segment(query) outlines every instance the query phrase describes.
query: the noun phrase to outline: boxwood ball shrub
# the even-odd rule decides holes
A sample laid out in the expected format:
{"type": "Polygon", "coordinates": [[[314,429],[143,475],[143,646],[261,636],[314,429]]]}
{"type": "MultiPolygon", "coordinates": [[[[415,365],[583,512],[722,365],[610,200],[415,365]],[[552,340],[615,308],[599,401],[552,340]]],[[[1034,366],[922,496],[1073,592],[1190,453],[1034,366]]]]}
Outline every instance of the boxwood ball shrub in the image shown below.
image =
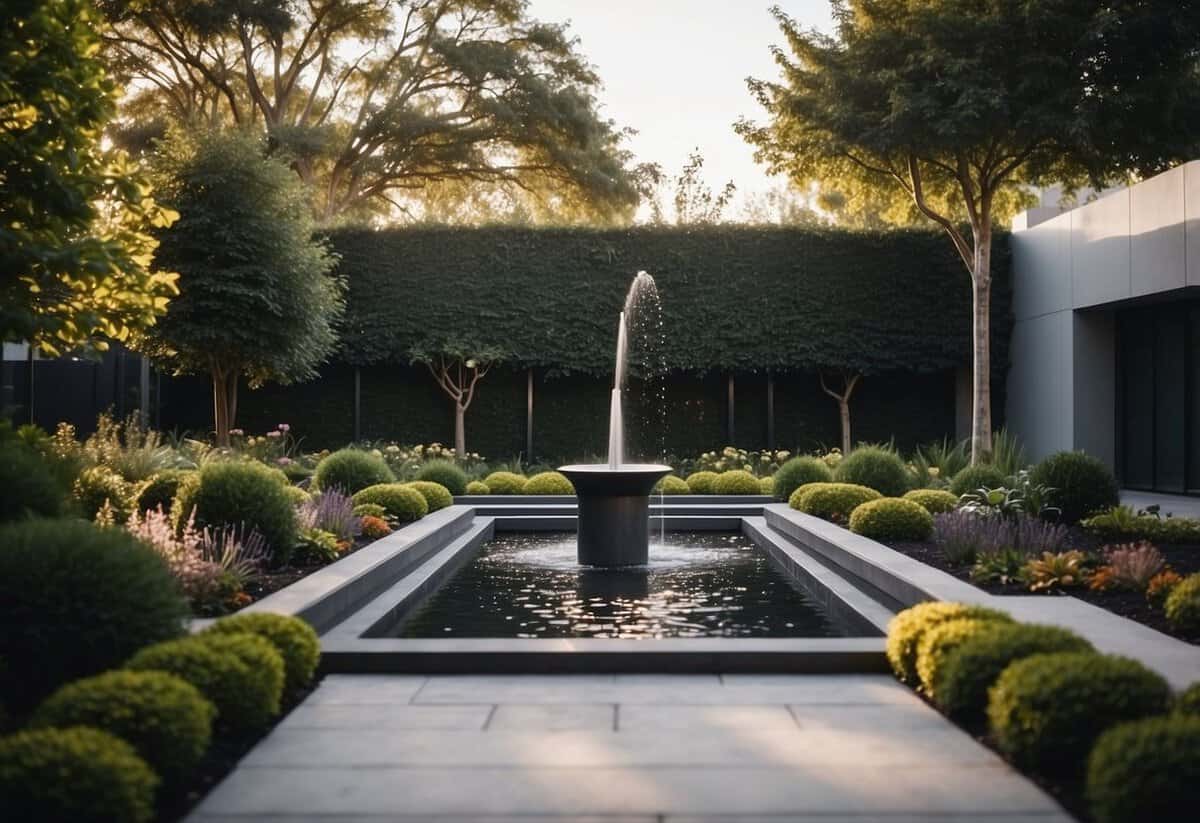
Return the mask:
{"type": "Polygon", "coordinates": [[[873,489],[851,483],[811,483],[796,489],[789,501],[790,506],[804,513],[835,522],[845,523],[856,508],[864,503],[881,499],[882,495],[873,489]]]}
{"type": "Polygon", "coordinates": [[[182,481],[172,509],[172,516],[179,528],[194,513],[197,528],[256,530],[262,535],[270,552],[271,562],[276,565],[286,564],[298,539],[296,505],[286,488],[270,470],[258,463],[238,461],[224,461],[205,464],[196,478],[182,481]]]}
{"type": "Polygon", "coordinates": [[[866,537],[881,540],[926,540],[933,531],[933,516],[918,503],[900,498],[882,498],[866,502],[853,509],[849,521],[849,530],[866,537]]]}
{"type": "Polygon", "coordinates": [[[1073,524],[1091,515],[1106,511],[1119,503],[1118,489],[1114,474],[1101,460],[1082,452],[1063,451],[1049,456],[1035,466],[1030,475],[1031,482],[1054,488],[1050,503],[1061,510],[1060,519],[1064,522],[1073,524]]]}
{"type": "Polygon", "coordinates": [[[1200,572],[1189,576],[1175,586],[1167,597],[1164,608],[1165,614],[1171,625],[1179,631],[1189,635],[1200,634],[1200,572]]]}
{"type": "Polygon", "coordinates": [[[904,498],[920,505],[932,515],[950,512],[956,509],[958,504],[958,496],[948,491],[936,489],[915,489],[905,493],[904,498]]]}
{"type": "Polygon", "coordinates": [[[396,478],[384,459],[380,456],[360,449],[347,448],[336,451],[328,455],[319,462],[313,476],[313,483],[317,488],[336,489],[350,495],[370,486],[395,482],[396,478]]]}
{"type": "Polygon", "coordinates": [[[713,490],[716,495],[759,495],[759,483],[757,478],[749,472],[742,470],[730,470],[719,474],[713,483],[713,490]]]}
{"type": "Polygon", "coordinates": [[[63,729],[29,729],[0,739],[0,797],[5,820],[44,823],[148,823],[154,816],[154,799],[159,779],[129,743],[101,730],[83,726],[63,729]]]}
{"type": "Polygon", "coordinates": [[[790,459],[781,465],[773,476],[774,480],[773,495],[778,501],[788,501],[795,490],[808,483],[833,482],[833,473],[823,461],[811,456],[802,456],[790,459]]]}
{"type": "Polygon", "coordinates": [[[491,494],[504,495],[511,495],[522,494],[527,481],[524,476],[512,472],[500,471],[489,474],[483,481],[488,487],[491,494]]]}
{"type": "Polygon", "coordinates": [[[453,497],[446,487],[431,481],[413,481],[403,485],[418,492],[425,498],[428,512],[436,511],[453,505],[453,497]]]}
{"type": "Polygon", "coordinates": [[[289,484],[282,487],[286,495],[292,502],[294,506],[299,506],[311,500],[311,495],[305,489],[289,484]]]}
{"type": "Polygon", "coordinates": [[[189,478],[197,474],[196,470],[178,469],[166,469],[152,475],[136,487],[136,508],[138,512],[152,511],[160,508],[164,513],[170,512],[172,503],[178,492],[180,485],[189,478]]]}
{"type": "Polygon", "coordinates": [[[436,483],[444,487],[454,496],[465,495],[468,481],[466,473],[459,466],[448,460],[433,460],[424,464],[416,474],[415,480],[436,483]]]}
{"type": "Polygon", "coordinates": [[[220,653],[237,657],[253,672],[264,695],[269,698],[266,702],[270,716],[277,715],[280,710],[286,679],[286,668],[283,656],[273,643],[262,635],[243,632],[203,633],[196,638],[220,653]]]}
{"type": "Polygon", "coordinates": [[[386,509],[381,505],[373,503],[360,503],[353,506],[352,513],[358,517],[369,517],[384,518],[388,515],[386,509]]]}
{"type": "Polygon", "coordinates": [[[773,496],[774,492],[774,476],[769,476],[758,479],[758,492],[760,495],[773,496]]]}
{"type": "Polygon", "coordinates": [[[974,492],[981,488],[998,488],[1006,485],[1007,479],[1004,473],[993,465],[981,463],[965,467],[955,475],[951,481],[950,488],[951,493],[957,497],[974,492]]]}
{"type": "Polygon", "coordinates": [[[949,655],[943,664],[934,702],[954,719],[970,724],[983,722],[988,704],[988,692],[1009,665],[1034,655],[1062,652],[1094,652],[1090,643],[1072,632],[1055,626],[1011,623],[995,623],[986,631],[968,638],[949,655]]]}
{"type": "Polygon", "coordinates": [[[116,667],[142,646],[179,636],[191,611],[160,555],[122,530],[73,520],[36,520],[0,526],[0,647],[0,702],[12,711],[30,708],[42,697],[68,681],[116,667]]]}
{"type": "Polygon", "coordinates": [[[1145,821],[1181,821],[1194,818],[1200,808],[1200,717],[1169,716],[1148,718],[1119,725],[1106,731],[1099,737],[1088,758],[1086,776],[1085,797],[1095,823],[1141,823],[1145,821]]]}
{"type": "Polygon", "coordinates": [[[709,471],[699,471],[691,474],[686,478],[686,482],[692,494],[715,494],[715,481],[719,475],[715,472],[709,471]]]}
{"type": "Polygon", "coordinates": [[[305,688],[311,681],[320,659],[320,644],[318,636],[311,626],[303,620],[291,616],[261,612],[247,612],[220,619],[211,625],[204,633],[246,633],[260,636],[271,643],[282,657],[285,671],[285,689],[289,694],[305,688]]]}
{"type": "Polygon", "coordinates": [[[1123,723],[1167,712],[1172,694],[1164,678],[1133,659],[1086,653],[1038,654],[1016,662],[1005,669],[990,691],[987,712],[991,734],[998,747],[1018,766],[1038,774],[1070,778],[1082,776],[1092,744],[1103,731],[1123,723]]]}
{"type": "Polygon", "coordinates": [[[468,495],[486,495],[491,493],[490,487],[482,481],[471,481],[467,484],[465,493],[468,495]]]}
{"type": "Polygon", "coordinates": [[[931,601],[917,604],[896,614],[889,622],[886,641],[886,655],[894,673],[899,680],[914,685],[919,682],[916,666],[919,645],[925,633],[937,626],[949,621],[967,619],[1013,623],[1012,618],[1007,613],[980,606],[938,601],[931,601]]]}
{"type": "Polygon", "coordinates": [[[932,698],[935,694],[944,663],[948,656],[966,640],[987,629],[991,622],[986,619],[959,618],[937,624],[924,633],[917,645],[916,662],[917,676],[923,692],[932,698]]]}
{"type": "Polygon", "coordinates": [[[1176,713],[1195,715],[1200,716],[1200,681],[1193,684],[1177,695],[1173,704],[1173,709],[1176,713]]]}
{"type": "Polygon", "coordinates": [[[20,443],[13,442],[0,445],[0,489],[4,490],[0,498],[0,523],[36,517],[56,517],[63,513],[66,491],[43,458],[33,450],[20,443]]]}
{"type": "Polygon", "coordinates": [[[424,517],[429,511],[427,500],[419,491],[404,484],[386,483],[367,487],[354,494],[351,501],[356,505],[371,504],[382,506],[388,516],[402,522],[412,522],[424,517]]]}
{"type": "Polygon", "coordinates": [[[86,726],[108,732],[133,745],[140,757],[170,786],[177,785],[191,773],[208,749],[216,708],[193,685],[171,674],[153,671],[141,672],[116,670],[73,682],[61,688],[39,706],[30,721],[32,728],[86,726]]]}
{"type": "Polygon", "coordinates": [[[549,471],[536,474],[529,478],[524,487],[523,493],[529,495],[575,495],[575,489],[569,479],[557,471],[549,471]]]}
{"type": "Polygon", "coordinates": [[[686,495],[691,493],[691,489],[685,480],[675,475],[671,474],[662,478],[655,487],[655,493],[666,495],[686,495]]]}
{"type": "Polygon", "coordinates": [[[902,459],[893,451],[877,446],[860,446],[854,450],[839,463],[835,472],[835,479],[840,482],[861,485],[875,490],[888,497],[901,497],[911,486],[910,475],[902,459]]]}

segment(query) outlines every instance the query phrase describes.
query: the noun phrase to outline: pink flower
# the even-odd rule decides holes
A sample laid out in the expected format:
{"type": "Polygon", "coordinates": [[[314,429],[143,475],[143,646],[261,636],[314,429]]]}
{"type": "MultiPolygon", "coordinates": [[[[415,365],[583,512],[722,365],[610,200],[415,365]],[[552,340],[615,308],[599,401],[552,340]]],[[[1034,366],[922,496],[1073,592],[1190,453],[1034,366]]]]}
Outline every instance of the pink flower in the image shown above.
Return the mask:
{"type": "Polygon", "coordinates": [[[285,456],[277,458],[277,463],[280,465],[290,465],[293,461],[289,458],[285,456]]]}
{"type": "Polygon", "coordinates": [[[290,425],[285,423],[279,423],[277,429],[281,432],[285,432],[285,433],[290,431],[290,425]]]}
{"type": "Polygon", "coordinates": [[[282,436],[282,432],[278,431],[271,431],[266,433],[266,436],[270,438],[277,438],[282,436]]]}

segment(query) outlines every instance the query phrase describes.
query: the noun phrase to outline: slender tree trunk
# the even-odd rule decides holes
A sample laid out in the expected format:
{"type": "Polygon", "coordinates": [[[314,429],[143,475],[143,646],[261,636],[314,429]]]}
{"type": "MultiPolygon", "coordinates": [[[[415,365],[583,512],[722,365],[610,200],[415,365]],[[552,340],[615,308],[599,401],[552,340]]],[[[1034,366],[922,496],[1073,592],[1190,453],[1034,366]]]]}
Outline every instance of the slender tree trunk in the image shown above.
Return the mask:
{"type": "Polygon", "coordinates": [[[213,384],[215,441],[218,447],[228,447],[230,443],[230,431],[234,425],[236,414],[238,379],[238,373],[236,369],[228,371],[218,366],[213,366],[211,371],[213,384]]]}
{"type": "Polygon", "coordinates": [[[456,454],[460,459],[465,457],[466,453],[465,442],[465,407],[458,403],[455,403],[455,450],[456,454]]]}
{"type": "Polygon", "coordinates": [[[849,402],[845,397],[838,400],[840,414],[842,441],[842,449],[843,455],[849,454],[851,447],[851,424],[849,402]]]}
{"type": "Polygon", "coordinates": [[[972,464],[988,459],[992,449],[990,330],[991,286],[990,258],[992,237],[990,225],[985,223],[982,228],[976,231],[973,279],[973,371],[972,464]]]}
{"type": "Polygon", "coordinates": [[[843,455],[849,454],[852,446],[850,410],[849,404],[853,393],[861,378],[859,374],[849,375],[843,374],[843,385],[840,393],[828,388],[823,373],[818,373],[823,391],[837,401],[839,408],[841,428],[842,450],[843,455]]]}

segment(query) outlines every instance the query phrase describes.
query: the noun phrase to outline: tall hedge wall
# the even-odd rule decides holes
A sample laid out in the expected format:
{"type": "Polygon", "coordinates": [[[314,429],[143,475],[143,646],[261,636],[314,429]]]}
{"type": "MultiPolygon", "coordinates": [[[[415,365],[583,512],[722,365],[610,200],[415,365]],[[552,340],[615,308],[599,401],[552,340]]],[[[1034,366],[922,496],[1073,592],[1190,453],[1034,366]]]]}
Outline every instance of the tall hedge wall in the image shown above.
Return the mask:
{"type": "MultiPolygon", "coordinates": [[[[701,228],[568,229],[484,228],[346,229],[330,235],[349,287],[343,357],[355,364],[407,362],[409,349],[431,334],[444,334],[510,350],[511,365],[599,375],[611,372],[616,318],[633,275],[643,269],[654,275],[662,298],[667,366],[688,372],[847,369],[869,373],[942,370],[970,363],[970,281],[945,235],[917,231],[866,233],[827,229],[717,226],[701,228]]],[[[1009,328],[1009,261],[1007,236],[1000,236],[995,247],[994,352],[997,365],[1006,363],[1009,328]]]]}

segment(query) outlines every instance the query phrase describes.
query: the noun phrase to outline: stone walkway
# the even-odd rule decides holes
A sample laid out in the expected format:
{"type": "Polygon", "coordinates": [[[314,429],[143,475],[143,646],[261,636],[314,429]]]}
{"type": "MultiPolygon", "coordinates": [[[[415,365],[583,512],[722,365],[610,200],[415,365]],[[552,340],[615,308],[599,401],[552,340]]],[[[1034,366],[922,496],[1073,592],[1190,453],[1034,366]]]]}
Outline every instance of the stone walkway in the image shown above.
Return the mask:
{"type": "Polygon", "coordinates": [[[1200,517],[1200,498],[1194,497],[1127,490],[1121,490],[1120,499],[1122,503],[1135,509],[1142,509],[1154,505],[1159,506],[1161,515],[1171,514],[1182,517],[1200,517]]]}
{"type": "Polygon", "coordinates": [[[994,823],[1070,820],[1048,796],[889,677],[862,675],[615,675],[482,676],[331,675],[202,802],[187,823],[240,823],[251,819],[271,823],[373,823],[409,821],[579,821],[684,823],[818,821],[822,823],[985,820],[994,823]]]}

